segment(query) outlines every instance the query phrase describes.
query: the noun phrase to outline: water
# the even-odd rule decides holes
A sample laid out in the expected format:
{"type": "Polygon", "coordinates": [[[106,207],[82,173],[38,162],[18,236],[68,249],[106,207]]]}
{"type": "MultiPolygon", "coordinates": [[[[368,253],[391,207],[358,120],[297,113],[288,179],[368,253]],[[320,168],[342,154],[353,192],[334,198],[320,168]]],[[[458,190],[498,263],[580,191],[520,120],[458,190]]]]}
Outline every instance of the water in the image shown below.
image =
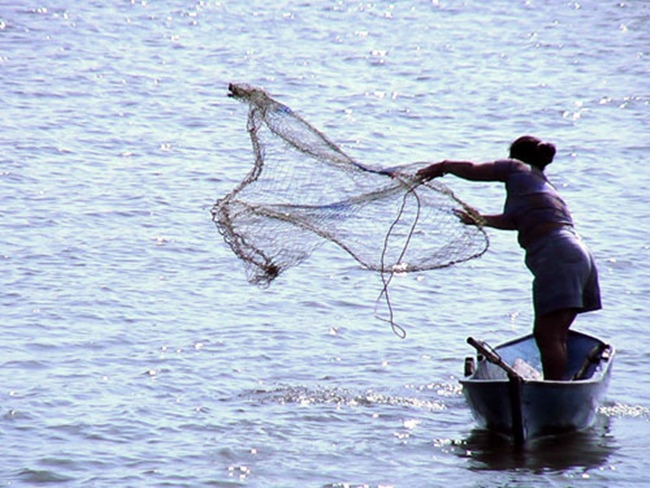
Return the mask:
{"type": "MultiPolygon", "coordinates": [[[[650,433],[650,390],[646,306],[650,299],[648,229],[650,95],[647,90],[650,5],[641,1],[569,1],[241,2],[59,2],[5,2],[0,8],[0,192],[1,224],[0,484],[7,486],[272,486],[276,487],[581,486],[623,487],[650,481],[646,438],[650,433]],[[264,291],[246,284],[242,268],[215,231],[208,209],[248,171],[251,160],[243,107],[225,96],[230,81],[262,85],[360,159],[370,164],[458,158],[488,160],[503,156],[511,139],[532,132],[556,143],[560,151],[549,175],[561,188],[600,266],[605,309],[579,319],[575,327],[611,340],[618,348],[612,386],[595,428],[577,436],[542,442],[520,453],[476,428],[458,387],[469,334],[497,343],[531,329],[530,280],[513,235],[491,231],[492,248],[482,259],[450,269],[397,279],[393,288],[396,311],[409,336],[402,341],[372,317],[380,279],[360,269],[338,250],[328,246],[264,291]]],[[[499,211],[503,197],[501,187],[449,181],[460,196],[484,211],[499,211]]]]}

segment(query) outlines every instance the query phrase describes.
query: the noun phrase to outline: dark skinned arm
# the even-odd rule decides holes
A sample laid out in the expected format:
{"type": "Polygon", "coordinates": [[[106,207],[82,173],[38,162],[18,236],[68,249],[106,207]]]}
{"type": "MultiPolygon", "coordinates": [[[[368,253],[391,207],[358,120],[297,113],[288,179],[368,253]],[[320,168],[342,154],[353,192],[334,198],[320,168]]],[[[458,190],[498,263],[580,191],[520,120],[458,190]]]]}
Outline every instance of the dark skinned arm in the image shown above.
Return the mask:
{"type": "Polygon", "coordinates": [[[446,160],[441,162],[433,164],[422,169],[417,172],[418,176],[425,181],[440,177],[446,174],[451,174],[466,180],[477,181],[502,181],[497,176],[494,162],[482,163],[475,163],[467,161],[452,161],[446,160]]]}
{"type": "MultiPolygon", "coordinates": [[[[497,175],[495,169],[495,165],[493,162],[483,163],[475,163],[467,161],[450,161],[446,160],[441,162],[433,164],[420,170],[417,174],[422,180],[427,181],[448,174],[452,174],[463,179],[474,181],[502,181],[497,175]]],[[[463,223],[470,225],[475,225],[480,222],[483,225],[502,230],[516,230],[516,227],[512,221],[503,214],[485,215],[480,215],[478,211],[475,211],[477,215],[481,217],[479,221],[464,210],[457,210],[455,213],[463,223]]]]}

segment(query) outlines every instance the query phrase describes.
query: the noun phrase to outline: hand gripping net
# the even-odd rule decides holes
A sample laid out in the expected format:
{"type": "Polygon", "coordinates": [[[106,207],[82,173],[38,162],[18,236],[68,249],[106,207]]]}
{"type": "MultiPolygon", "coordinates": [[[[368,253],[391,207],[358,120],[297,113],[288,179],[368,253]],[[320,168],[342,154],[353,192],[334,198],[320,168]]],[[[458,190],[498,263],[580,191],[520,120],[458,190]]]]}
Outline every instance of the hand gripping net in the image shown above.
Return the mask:
{"type": "MultiPolygon", "coordinates": [[[[461,208],[475,216],[474,210],[454,196],[451,190],[438,181],[422,182],[415,177],[415,171],[429,163],[416,163],[389,169],[374,168],[357,162],[288,107],[276,101],[262,90],[248,85],[230,84],[230,96],[248,104],[249,108],[247,126],[254,154],[254,165],[243,181],[227,195],[216,202],[212,210],[213,219],[228,245],[244,263],[249,282],[266,287],[284,271],[306,260],[314,250],[328,241],[336,244],[364,267],[391,276],[395,272],[422,271],[445,267],[481,256],[488,248],[488,238],[481,225],[464,225],[453,212],[461,208]]],[[[388,283],[384,277],[384,294],[388,283]]]]}

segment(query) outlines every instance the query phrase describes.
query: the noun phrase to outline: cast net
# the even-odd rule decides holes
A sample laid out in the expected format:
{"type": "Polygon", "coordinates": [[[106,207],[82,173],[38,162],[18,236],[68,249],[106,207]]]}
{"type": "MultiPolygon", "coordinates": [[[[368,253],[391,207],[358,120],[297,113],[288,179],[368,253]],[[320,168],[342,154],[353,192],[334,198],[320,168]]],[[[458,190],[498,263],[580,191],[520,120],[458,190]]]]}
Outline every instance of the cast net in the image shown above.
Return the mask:
{"type": "Polygon", "coordinates": [[[230,96],[248,104],[247,129],[251,140],[254,158],[250,172],[230,193],[217,201],[212,210],[213,219],[227,244],[243,263],[250,283],[267,286],[284,271],[303,262],[320,246],[328,242],[335,244],[355,259],[362,267],[381,273],[384,286],[380,298],[385,295],[391,314],[390,322],[394,326],[387,288],[394,273],[422,271],[445,267],[481,256],[488,248],[488,238],[476,215],[477,225],[464,225],[454,213],[460,209],[476,216],[474,210],[456,197],[450,189],[438,181],[421,182],[415,172],[429,163],[416,163],[390,168],[369,166],[354,159],[289,108],[273,99],[264,90],[246,85],[230,84],[230,96]]]}

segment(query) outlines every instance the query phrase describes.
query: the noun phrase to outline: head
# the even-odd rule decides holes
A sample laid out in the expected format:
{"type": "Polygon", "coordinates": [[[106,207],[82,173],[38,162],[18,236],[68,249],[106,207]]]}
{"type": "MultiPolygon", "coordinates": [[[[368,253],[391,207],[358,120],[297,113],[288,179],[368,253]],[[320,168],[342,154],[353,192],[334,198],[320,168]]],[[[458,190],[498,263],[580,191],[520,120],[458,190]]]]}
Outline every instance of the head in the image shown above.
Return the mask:
{"type": "Polygon", "coordinates": [[[539,169],[543,171],[546,166],[552,162],[556,152],[556,149],[554,145],[532,136],[521,136],[513,142],[510,147],[510,158],[516,159],[539,169]]]}

